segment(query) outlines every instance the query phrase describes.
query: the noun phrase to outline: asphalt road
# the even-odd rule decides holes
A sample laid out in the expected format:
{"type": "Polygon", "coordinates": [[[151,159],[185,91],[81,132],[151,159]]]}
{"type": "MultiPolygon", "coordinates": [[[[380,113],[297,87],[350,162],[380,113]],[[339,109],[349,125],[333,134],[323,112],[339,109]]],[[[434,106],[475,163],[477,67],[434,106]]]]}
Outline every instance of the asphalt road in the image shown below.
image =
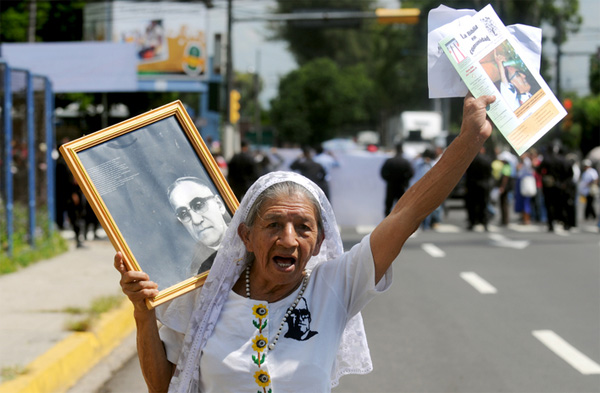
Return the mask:
{"type": "MultiPolygon", "coordinates": [[[[338,393],[371,392],[543,392],[569,393],[600,392],[600,235],[592,222],[582,223],[577,232],[547,233],[542,226],[525,227],[514,225],[501,229],[492,227],[490,232],[464,230],[464,211],[453,210],[438,231],[419,232],[407,242],[401,258],[394,267],[394,283],[391,289],[368,305],[363,313],[375,371],[365,376],[345,376],[333,391],[338,393]]],[[[146,392],[137,360],[133,358],[97,392],[146,392]]],[[[358,241],[362,235],[350,233],[344,237],[346,249],[358,241]]]]}

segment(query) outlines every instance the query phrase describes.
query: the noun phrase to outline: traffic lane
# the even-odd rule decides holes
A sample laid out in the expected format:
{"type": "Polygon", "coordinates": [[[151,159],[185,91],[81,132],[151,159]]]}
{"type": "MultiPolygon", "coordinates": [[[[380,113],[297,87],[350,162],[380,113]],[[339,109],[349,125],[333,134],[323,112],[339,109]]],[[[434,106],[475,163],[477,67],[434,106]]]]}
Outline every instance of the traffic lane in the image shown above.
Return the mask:
{"type": "MultiPolygon", "coordinates": [[[[583,350],[590,342],[598,342],[597,311],[592,305],[581,311],[576,301],[549,302],[544,294],[557,286],[525,279],[519,273],[523,264],[536,276],[543,259],[534,263],[524,262],[533,259],[528,251],[507,250],[489,246],[486,234],[468,233],[455,235],[431,233],[431,236],[418,236],[409,240],[401,258],[395,266],[395,283],[389,293],[383,295],[367,307],[363,313],[376,368],[374,372],[365,379],[346,377],[338,391],[352,392],[367,388],[376,391],[596,391],[598,384],[598,376],[582,376],[533,338],[532,330],[551,327],[574,332],[564,334],[577,336],[581,344],[572,343],[583,350]],[[498,285],[500,291],[495,295],[481,295],[460,278],[460,272],[474,270],[498,285]],[[433,258],[422,252],[419,244],[425,241],[440,244],[447,252],[448,258],[433,258]],[[571,317],[574,308],[580,316],[571,317]],[[541,294],[529,299],[528,293],[541,294]]],[[[574,297],[586,296],[597,289],[597,282],[589,288],[578,288],[583,294],[574,297]]],[[[538,257],[545,255],[534,249],[531,255],[538,257]]],[[[556,245],[567,253],[568,245],[556,245]]],[[[592,277],[598,277],[591,262],[592,277]]],[[[560,270],[550,276],[565,276],[560,270]]],[[[554,278],[562,287],[570,285],[554,278]]],[[[564,287],[566,293],[575,292],[564,287]]]]}
{"type": "MultiPolygon", "coordinates": [[[[478,240],[483,247],[471,246],[470,252],[455,254],[450,246],[439,246],[446,251],[450,263],[457,265],[460,271],[476,271],[498,289],[497,297],[500,302],[493,308],[511,322],[507,327],[514,326],[518,335],[523,329],[529,332],[541,329],[551,329],[572,345],[593,359],[596,363],[600,362],[599,340],[600,332],[599,282],[600,272],[597,234],[575,233],[565,237],[544,233],[524,234],[507,232],[505,238],[517,241],[527,238],[531,245],[519,251],[511,248],[491,247],[486,245],[486,234],[470,233],[458,235],[455,239],[448,238],[455,246],[463,242],[470,244],[478,240]]],[[[557,370],[547,369],[553,375],[561,375],[562,385],[548,384],[549,389],[562,386],[570,392],[578,386],[583,391],[596,391],[600,385],[598,377],[589,376],[570,378],[574,369],[562,370],[566,364],[544,347],[545,354],[551,354],[550,364],[558,366],[557,370]]],[[[547,368],[532,364],[533,369],[542,372],[547,368]]],[[[531,344],[531,339],[526,339],[525,344],[531,344]]],[[[481,314],[485,317],[491,314],[481,314]]]]}
{"type": "MultiPolygon", "coordinates": [[[[536,330],[551,325],[555,331],[562,332],[570,337],[561,336],[578,348],[585,350],[588,356],[600,362],[600,347],[598,340],[600,329],[600,260],[597,234],[579,233],[564,237],[543,233],[526,235],[531,244],[527,248],[520,250],[496,247],[486,247],[481,258],[476,251],[469,253],[456,262],[462,270],[476,272],[497,288],[499,297],[506,297],[509,305],[513,299],[519,307],[512,312],[521,313],[522,317],[534,321],[536,330]]],[[[441,248],[446,250],[449,258],[454,256],[452,249],[441,244],[441,248]]],[[[523,238],[522,234],[507,234],[506,236],[517,240],[523,238]]],[[[480,241],[485,244],[485,237],[480,241]]]]}

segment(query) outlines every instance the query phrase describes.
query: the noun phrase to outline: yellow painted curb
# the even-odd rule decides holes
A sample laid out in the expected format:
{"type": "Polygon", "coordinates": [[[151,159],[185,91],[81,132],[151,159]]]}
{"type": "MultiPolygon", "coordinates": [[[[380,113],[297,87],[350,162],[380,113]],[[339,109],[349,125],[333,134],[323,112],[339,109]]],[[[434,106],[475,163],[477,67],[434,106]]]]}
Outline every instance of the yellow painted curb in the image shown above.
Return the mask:
{"type": "Polygon", "coordinates": [[[0,385],[0,393],[63,393],[117,346],[127,336],[134,330],[133,307],[129,301],[125,300],[120,307],[101,316],[97,326],[93,332],[75,332],[57,344],[48,351],[36,359],[27,366],[27,373],[0,385]]]}

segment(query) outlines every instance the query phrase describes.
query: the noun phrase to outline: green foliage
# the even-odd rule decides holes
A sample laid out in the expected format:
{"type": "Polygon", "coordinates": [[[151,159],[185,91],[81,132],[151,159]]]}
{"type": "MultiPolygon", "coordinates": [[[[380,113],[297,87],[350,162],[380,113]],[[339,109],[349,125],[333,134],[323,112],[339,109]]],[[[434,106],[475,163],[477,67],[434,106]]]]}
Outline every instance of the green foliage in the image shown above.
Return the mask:
{"type": "Polygon", "coordinates": [[[14,216],[13,255],[9,258],[5,251],[8,246],[8,240],[5,225],[5,212],[0,205],[0,213],[2,216],[2,224],[0,232],[0,243],[3,251],[0,257],[0,274],[4,274],[14,272],[35,262],[53,257],[62,253],[68,250],[68,245],[64,238],[56,231],[49,232],[48,227],[48,217],[45,209],[37,209],[36,221],[38,230],[36,234],[35,247],[32,248],[29,243],[28,226],[28,216],[27,209],[23,206],[19,204],[14,204],[14,216]]]}
{"type": "MultiPolygon", "coordinates": [[[[36,3],[36,41],[52,42],[63,41],[81,41],[83,37],[83,11],[86,1],[80,0],[38,1],[36,3]]],[[[29,21],[29,1],[8,1],[0,2],[0,36],[0,42],[23,42],[27,41],[29,21]]]]}
{"type": "Polygon", "coordinates": [[[123,295],[116,295],[114,296],[104,296],[94,299],[88,309],[83,309],[75,307],[68,307],[61,311],[72,314],[81,314],[83,317],[73,320],[68,320],[65,325],[66,330],[79,332],[90,331],[93,327],[94,323],[100,316],[100,315],[117,307],[123,302],[123,295]]]}
{"type": "Polygon", "coordinates": [[[306,64],[299,69],[288,74],[281,80],[279,88],[279,96],[271,102],[271,115],[273,124],[278,128],[280,138],[286,141],[299,144],[316,144],[329,139],[337,135],[346,127],[367,121],[370,117],[367,111],[369,99],[373,96],[372,81],[367,77],[365,67],[359,66],[341,68],[330,59],[323,58],[312,61],[306,64]]]}
{"type": "MultiPolygon", "coordinates": [[[[302,68],[283,78],[280,84],[280,97],[273,101],[271,117],[273,123],[278,129],[280,138],[286,141],[298,143],[307,143],[338,135],[357,126],[351,118],[358,105],[363,105],[359,110],[367,116],[358,115],[359,121],[366,121],[370,128],[384,130],[385,120],[405,110],[427,110],[431,104],[428,98],[426,61],[427,17],[430,10],[439,6],[439,0],[406,0],[402,2],[402,8],[420,8],[422,17],[417,25],[379,25],[372,21],[364,21],[353,28],[322,24],[318,27],[309,28],[298,23],[292,23],[272,25],[273,37],[287,41],[289,49],[302,68]],[[328,79],[330,69],[325,68],[319,73],[310,74],[304,69],[316,59],[327,57],[343,71],[350,66],[363,68],[362,76],[370,88],[363,90],[369,98],[361,101],[349,96],[348,101],[356,105],[345,111],[340,111],[325,92],[314,93],[314,86],[322,86],[323,90],[335,90],[336,101],[345,101],[335,89],[334,76],[328,79]],[[340,112],[349,117],[342,122],[335,116],[340,112]],[[325,115],[324,111],[335,111],[330,116],[325,115]],[[308,80],[314,75],[315,81],[308,80]]],[[[564,42],[568,34],[577,30],[581,22],[578,0],[555,1],[551,0],[504,0],[491,3],[506,24],[521,23],[540,27],[543,21],[559,27],[558,42],[564,42]]],[[[377,1],[329,0],[302,0],[293,2],[278,0],[274,11],[280,13],[290,13],[296,10],[373,10],[377,5],[377,1]]],[[[456,9],[467,8],[478,10],[489,3],[476,0],[449,0],[443,3],[456,9]]],[[[462,105],[456,105],[453,119],[459,118],[462,105]]],[[[543,59],[543,67],[549,63],[543,59]]]]}
{"type": "Polygon", "coordinates": [[[576,132],[580,134],[580,138],[578,146],[584,155],[595,146],[600,146],[600,94],[597,94],[582,98],[573,99],[573,107],[572,111],[573,115],[573,132],[576,132]]]}
{"type": "Polygon", "coordinates": [[[104,296],[94,299],[91,304],[89,312],[94,315],[99,315],[106,312],[111,310],[117,307],[122,303],[123,299],[123,295],[116,295],[114,296],[104,296]]]}
{"type": "Polygon", "coordinates": [[[65,329],[70,331],[79,332],[85,332],[91,330],[92,324],[93,322],[91,317],[87,317],[79,320],[69,321],[65,324],[65,329]]]}
{"type": "Polygon", "coordinates": [[[600,51],[596,54],[591,56],[590,59],[589,82],[589,87],[592,93],[596,95],[600,94],[600,51]]]}
{"type": "Polygon", "coordinates": [[[569,33],[574,33],[578,31],[582,21],[582,18],[579,14],[579,0],[564,0],[560,1],[552,0],[537,0],[539,7],[540,22],[544,21],[548,22],[556,29],[556,33],[553,38],[553,42],[556,44],[563,44],[567,39],[569,33]]]}
{"type": "Polygon", "coordinates": [[[236,72],[234,79],[234,88],[240,92],[241,96],[240,105],[241,103],[241,115],[242,119],[254,119],[256,107],[257,104],[261,114],[262,109],[258,100],[258,96],[263,88],[264,84],[263,80],[256,74],[248,72],[249,73],[240,73],[236,72]],[[254,85],[258,84],[258,86],[254,85]]]}
{"type": "MultiPolygon", "coordinates": [[[[369,47],[370,39],[366,29],[369,24],[358,21],[352,23],[336,21],[295,21],[284,24],[272,24],[271,29],[274,33],[274,38],[288,41],[290,50],[298,64],[303,65],[313,60],[323,57],[328,57],[341,66],[345,66],[367,61],[370,53],[369,47]]],[[[375,8],[376,0],[298,0],[294,1],[278,0],[275,10],[276,13],[310,12],[338,11],[365,11],[375,8]]]]}
{"type": "Polygon", "coordinates": [[[19,365],[12,365],[14,366],[9,366],[3,367],[0,371],[0,380],[3,381],[7,381],[12,380],[16,378],[21,375],[27,374],[29,371],[26,367],[19,365]]]}

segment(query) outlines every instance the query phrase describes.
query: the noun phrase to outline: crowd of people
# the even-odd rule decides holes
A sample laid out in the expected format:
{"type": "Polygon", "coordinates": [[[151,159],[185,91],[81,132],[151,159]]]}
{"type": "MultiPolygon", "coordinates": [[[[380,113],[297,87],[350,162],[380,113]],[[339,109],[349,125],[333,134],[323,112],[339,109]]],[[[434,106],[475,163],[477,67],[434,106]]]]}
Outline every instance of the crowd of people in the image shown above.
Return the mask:
{"type": "MultiPolygon", "coordinates": [[[[518,222],[523,225],[535,223],[547,225],[548,231],[554,231],[556,223],[561,223],[563,228],[567,230],[578,226],[578,205],[581,204],[585,221],[593,221],[598,219],[595,205],[598,195],[598,173],[590,159],[578,160],[574,154],[565,154],[564,150],[554,145],[543,148],[540,153],[534,147],[519,157],[506,150],[489,152],[483,147],[468,168],[464,177],[464,197],[467,214],[467,229],[472,230],[479,224],[487,231],[490,222],[496,215],[500,226],[506,226],[511,222],[513,214],[517,215],[518,222]]],[[[410,161],[402,155],[402,148],[399,144],[395,157],[387,159],[381,169],[381,176],[387,183],[385,206],[385,213],[388,214],[390,207],[405,191],[407,187],[413,184],[439,160],[441,152],[429,148],[410,161]]],[[[421,228],[429,229],[441,220],[440,207],[424,220],[421,228]]]]}
{"type": "MultiPolygon", "coordinates": [[[[598,172],[593,162],[588,159],[581,160],[552,144],[538,151],[535,147],[518,157],[507,150],[489,152],[484,146],[468,168],[459,186],[464,190],[464,198],[467,215],[467,229],[472,230],[480,224],[486,232],[492,219],[496,219],[500,226],[507,226],[516,215],[519,223],[526,225],[534,223],[546,225],[549,231],[554,231],[556,223],[561,223],[563,228],[567,230],[578,226],[578,217],[587,221],[599,220],[595,202],[600,197],[598,172]],[[577,215],[578,210],[583,210],[583,217],[577,215]]],[[[249,143],[243,140],[241,151],[226,162],[219,153],[218,144],[216,149],[212,149],[214,155],[236,197],[241,200],[248,189],[260,176],[281,169],[290,169],[308,178],[319,186],[330,200],[330,184],[333,171],[341,165],[333,152],[325,150],[321,145],[311,148],[304,146],[300,155],[288,165],[284,165],[284,159],[274,147],[269,151],[252,151],[249,143]]],[[[86,239],[98,238],[99,223],[94,213],[62,159],[57,163],[56,188],[57,224],[60,229],[70,228],[74,231],[76,247],[81,247],[86,239]]],[[[426,149],[415,157],[406,157],[401,144],[397,144],[394,156],[384,161],[379,174],[386,184],[385,197],[383,203],[384,217],[388,215],[394,205],[410,187],[435,165],[444,151],[440,146],[426,149]]],[[[421,228],[425,230],[436,227],[443,219],[444,203],[423,220],[421,228]]]]}

